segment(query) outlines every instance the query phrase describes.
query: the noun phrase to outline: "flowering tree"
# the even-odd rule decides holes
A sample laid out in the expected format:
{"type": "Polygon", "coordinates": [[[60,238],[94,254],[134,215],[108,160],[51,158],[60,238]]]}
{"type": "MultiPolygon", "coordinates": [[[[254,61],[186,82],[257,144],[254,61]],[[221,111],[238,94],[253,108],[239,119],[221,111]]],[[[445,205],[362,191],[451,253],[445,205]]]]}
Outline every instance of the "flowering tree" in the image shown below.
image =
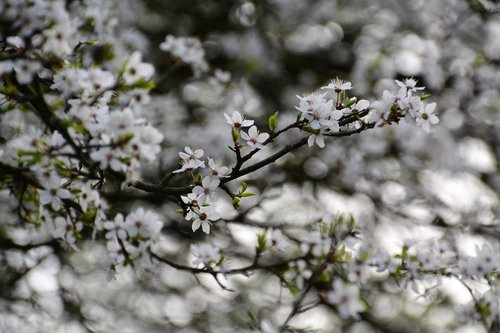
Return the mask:
{"type": "Polygon", "coordinates": [[[500,262],[498,191],[500,76],[498,70],[500,47],[498,15],[494,2],[435,1],[386,7],[386,1],[295,1],[235,2],[203,1],[186,4],[176,1],[10,1],[0,4],[0,97],[0,196],[2,211],[0,243],[2,266],[0,328],[7,331],[141,332],[145,331],[214,332],[390,331],[451,330],[466,325],[477,331],[500,329],[498,277],[500,262]]]}

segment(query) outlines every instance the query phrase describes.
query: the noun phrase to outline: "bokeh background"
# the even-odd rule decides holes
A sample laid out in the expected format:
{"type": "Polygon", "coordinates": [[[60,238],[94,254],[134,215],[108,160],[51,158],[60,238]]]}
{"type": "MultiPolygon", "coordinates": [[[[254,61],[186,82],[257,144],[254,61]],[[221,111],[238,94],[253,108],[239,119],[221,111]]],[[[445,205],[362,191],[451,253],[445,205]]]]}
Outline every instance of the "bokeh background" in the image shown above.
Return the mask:
{"type": "MultiPolygon", "coordinates": [[[[142,173],[153,182],[162,171],[178,168],[177,153],[186,145],[197,147],[229,164],[234,158],[227,148],[232,139],[222,114],[238,110],[264,127],[270,114],[280,111],[280,125],[295,121],[297,95],[312,92],[336,77],[353,82],[355,96],[375,100],[386,89],[394,89],[394,80],[412,76],[431,93],[430,101],[436,102],[440,123],[428,134],[410,122],[378,128],[351,137],[331,139],[325,148],[300,149],[280,159],[277,163],[249,177],[250,188],[260,195],[243,202],[243,209],[253,207],[246,216],[257,225],[303,224],[318,214],[352,213],[361,227],[363,242],[394,251],[411,238],[415,243],[443,242],[460,255],[473,255],[475,246],[486,242],[494,252],[499,252],[500,134],[500,5],[498,1],[478,0],[345,0],[185,1],[171,0],[87,1],[96,12],[105,13],[116,32],[113,36],[103,36],[99,42],[112,44],[116,53],[141,50],[145,60],[155,65],[155,88],[145,113],[166,138],[161,160],[142,173]],[[230,80],[220,80],[208,74],[193,75],[193,70],[159,49],[159,45],[167,35],[197,37],[202,43],[211,74],[217,69],[230,73],[230,80]]],[[[20,229],[14,242],[4,239],[0,242],[0,332],[256,332],[255,322],[261,322],[261,332],[271,332],[286,316],[293,297],[275,276],[261,272],[248,277],[235,275],[224,282],[237,292],[223,291],[210,276],[197,276],[158,264],[156,271],[140,274],[126,268],[118,274],[116,281],[106,282],[105,246],[99,242],[83,241],[78,252],[64,252],[51,245],[30,249],[16,244],[26,237],[20,229]]],[[[373,321],[346,323],[322,306],[294,319],[294,326],[325,332],[486,332],[481,324],[461,321],[470,296],[461,284],[448,279],[428,297],[420,298],[396,281],[375,277],[367,294],[373,321]]],[[[258,229],[237,221],[218,224],[218,231],[208,237],[190,232],[190,225],[175,213],[176,206],[154,195],[149,200],[130,201],[130,205],[150,207],[163,214],[166,224],[162,251],[181,263],[190,264],[189,244],[208,240],[232,255],[227,267],[237,267],[252,260],[258,229]]],[[[220,202],[220,211],[231,219],[235,214],[228,202],[220,202]]],[[[2,218],[10,219],[9,199],[2,198],[2,218]]],[[[301,135],[294,132],[277,140],[276,148],[301,135]]],[[[106,46],[95,48],[94,61],[106,56],[106,46]]],[[[286,251],[269,254],[268,261],[290,255],[286,251]]],[[[68,10],[78,10],[81,1],[68,1],[68,10]]],[[[487,287],[478,282],[474,287],[481,291],[487,287]]]]}

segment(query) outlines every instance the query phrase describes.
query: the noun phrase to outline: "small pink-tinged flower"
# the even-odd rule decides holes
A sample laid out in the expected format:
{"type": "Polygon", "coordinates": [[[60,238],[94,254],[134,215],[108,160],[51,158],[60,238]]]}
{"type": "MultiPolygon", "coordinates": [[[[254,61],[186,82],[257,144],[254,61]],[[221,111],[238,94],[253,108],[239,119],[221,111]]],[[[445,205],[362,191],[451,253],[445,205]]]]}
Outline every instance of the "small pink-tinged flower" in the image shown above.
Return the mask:
{"type": "Polygon", "coordinates": [[[245,127],[249,127],[253,125],[255,121],[251,120],[246,120],[238,111],[234,111],[231,117],[229,115],[225,114],[224,115],[226,119],[226,122],[235,128],[238,129],[245,127]]]}
{"type": "Polygon", "coordinates": [[[187,170],[190,171],[199,168],[205,168],[205,162],[199,159],[204,156],[204,151],[200,149],[193,150],[192,148],[186,146],[184,150],[186,152],[179,152],[179,157],[181,158],[181,162],[182,167],[179,169],[172,172],[177,173],[183,172],[187,170]]]}
{"type": "Polygon", "coordinates": [[[199,206],[199,195],[198,195],[194,193],[190,193],[186,195],[188,196],[181,196],[181,200],[186,204],[191,207],[195,207],[199,206]]]}
{"type": "Polygon", "coordinates": [[[150,80],[154,73],[154,67],[150,64],[142,62],[142,56],[140,52],[136,50],[129,58],[126,64],[125,69],[123,76],[123,80],[124,80],[126,84],[131,84],[141,79],[146,80],[150,80]]]}
{"type": "Polygon", "coordinates": [[[206,177],[202,180],[202,184],[194,187],[192,193],[198,195],[198,201],[200,204],[204,204],[208,201],[216,200],[217,196],[217,190],[220,183],[220,180],[216,178],[206,177]]]}
{"type": "Polygon", "coordinates": [[[315,133],[310,135],[308,139],[308,146],[311,147],[316,143],[320,148],[324,148],[325,146],[324,138],[322,130],[319,130],[315,133]]]}
{"type": "Polygon", "coordinates": [[[307,95],[301,96],[295,96],[300,99],[299,107],[295,106],[296,109],[301,112],[307,115],[308,114],[312,114],[319,108],[327,102],[324,98],[327,94],[328,93],[320,94],[316,93],[312,93],[307,95]]]}
{"type": "Polygon", "coordinates": [[[61,187],[62,180],[53,179],[49,179],[49,180],[44,186],[45,190],[39,190],[40,198],[40,203],[43,205],[50,204],[54,210],[58,210],[61,206],[63,199],[68,199],[71,197],[71,193],[66,189],[61,187]]]}
{"type": "Polygon", "coordinates": [[[114,219],[113,221],[107,221],[103,223],[103,228],[107,231],[105,235],[106,239],[110,240],[111,239],[118,238],[122,240],[123,240],[127,239],[127,235],[125,222],[124,218],[122,214],[117,214],[114,219]]]}
{"type": "Polygon", "coordinates": [[[221,165],[220,163],[216,163],[213,158],[209,158],[208,163],[210,171],[210,175],[209,177],[221,178],[222,177],[228,177],[227,174],[229,170],[230,169],[226,166],[221,165]]]}
{"type": "Polygon", "coordinates": [[[335,80],[331,80],[331,81],[328,85],[321,88],[322,89],[332,90],[336,92],[337,93],[339,93],[343,91],[350,90],[352,89],[352,83],[348,81],[344,81],[337,79],[333,79],[335,80]]]}
{"type": "Polygon", "coordinates": [[[195,213],[196,216],[194,222],[193,220],[192,229],[194,233],[197,230],[201,227],[203,232],[207,234],[211,233],[210,232],[210,227],[212,223],[210,222],[218,220],[220,218],[218,214],[212,210],[210,206],[203,206],[197,211],[195,213]]]}
{"type": "Polygon", "coordinates": [[[400,87],[401,90],[409,96],[411,96],[413,91],[414,92],[418,92],[417,91],[425,89],[425,87],[417,87],[417,82],[416,80],[412,78],[407,78],[409,79],[404,79],[403,81],[395,80],[396,84],[400,87]]]}
{"type": "Polygon", "coordinates": [[[191,244],[190,249],[191,253],[197,258],[191,262],[195,265],[202,264],[208,267],[210,264],[219,262],[221,259],[220,249],[208,243],[204,243],[199,245],[195,244],[191,244]]]}
{"type": "Polygon", "coordinates": [[[309,269],[308,270],[307,264],[305,260],[299,260],[294,262],[289,262],[288,267],[289,265],[289,270],[284,274],[285,279],[289,281],[294,281],[296,285],[299,289],[303,288],[306,281],[312,276],[313,272],[309,269]]]}
{"type": "Polygon", "coordinates": [[[139,208],[127,216],[125,223],[127,230],[128,234],[132,237],[140,236],[144,238],[153,238],[157,236],[161,230],[163,226],[159,215],[151,211],[147,211],[142,208],[139,208]]]}
{"type": "Polygon", "coordinates": [[[199,159],[204,156],[204,151],[200,149],[197,149],[193,150],[192,148],[186,146],[185,149],[184,147],[185,152],[179,152],[179,157],[184,160],[194,159],[195,160],[199,159]]]}
{"type": "Polygon", "coordinates": [[[269,133],[259,133],[256,126],[253,126],[249,128],[248,134],[244,132],[241,132],[241,135],[242,139],[247,140],[247,145],[253,148],[262,149],[266,148],[263,144],[269,137],[269,133]]]}
{"type": "Polygon", "coordinates": [[[351,317],[355,318],[359,318],[359,313],[365,310],[364,306],[359,297],[359,289],[355,284],[346,285],[342,279],[336,278],[333,283],[333,290],[328,293],[328,302],[331,304],[336,305],[340,316],[345,319],[351,317]]]}
{"type": "Polygon", "coordinates": [[[428,134],[430,131],[430,124],[434,125],[438,123],[439,123],[439,118],[435,115],[433,113],[436,107],[436,103],[431,103],[426,105],[424,109],[417,113],[417,117],[416,120],[417,126],[421,126],[428,134]]]}

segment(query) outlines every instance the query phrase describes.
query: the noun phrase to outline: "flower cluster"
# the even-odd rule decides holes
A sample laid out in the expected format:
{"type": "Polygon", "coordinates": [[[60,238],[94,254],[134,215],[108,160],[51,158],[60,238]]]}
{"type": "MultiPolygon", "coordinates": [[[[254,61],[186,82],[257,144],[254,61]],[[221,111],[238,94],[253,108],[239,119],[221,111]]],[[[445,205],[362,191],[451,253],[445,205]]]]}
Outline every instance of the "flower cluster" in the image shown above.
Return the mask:
{"type": "Polygon", "coordinates": [[[124,217],[121,213],[117,214],[113,220],[104,222],[102,226],[107,240],[106,246],[108,250],[113,268],[119,265],[137,264],[147,265],[150,260],[149,250],[158,240],[163,224],[160,218],[156,213],[139,208],[124,217]]]}
{"type": "MultiPolygon", "coordinates": [[[[102,36],[106,30],[106,14],[99,14],[97,9],[86,11],[82,20],[71,19],[68,8],[80,8],[75,4],[66,8],[61,1],[34,1],[25,11],[13,0],[1,18],[13,23],[13,34],[9,31],[1,48],[7,52],[0,63],[5,110],[2,109],[0,154],[14,176],[4,177],[19,204],[17,210],[22,221],[45,228],[53,238],[76,250],[79,239],[91,234],[104,237],[112,268],[129,265],[136,267],[151,263],[150,252],[156,248],[163,225],[159,214],[140,208],[128,213],[110,214],[109,204],[101,195],[119,196],[107,190],[124,187],[123,178],[132,188],[144,162],[154,162],[160,153],[163,135],[149,123],[147,106],[156,96],[149,95],[155,70],[153,66],[143,61],[139,50],[122,57],[114,54],[99,58],[100,50],[87,37],[102,36]],[[19,182],[27,189],[17,190],[19,182]]],[[[232,193],[227,183],[271,163],[301,144],[325,146],[324,137],[349,135],[374,127],[396,123],[403,118],[413,119],[426,132],[440,120],[434,114],[436,103],[427,104],[415,79],[395,80],[397,90],[384,92],[380,100],[374,102],[347,96],[353,90],[353,83],[335,79],[312,94],[299,96],[298,117],[295,122],[277,131],[277,113],[269,118],[270,133],[261,132],[254,120],[246,119],[238,110],[224,116],[231,129],[236,161],[232,169],[213,158],[206,156],[204,151],[187,146],[178,154],[181,166],[173,174],[184,173],[193,182],[191,186],[167,187],[163,182],[136,187],[134,191],[145,189],[175,197],[193,231],[200,229],[208,235],[219,215],[215,208],[221,188],[233,199],[233,207],[238,208],[239,199],[254,194],[246,192],[246,182],[238,194],[232,193]],[[252,157],[282,133],[295,128],[308,133],[295,144],[288,144],[278,152],[270,151],[266,159],[252,165],[252,157]],[[251,152],[242,154],[246,146],[251,152]]],[[[419,249],[404,243],[400,253],[391,255],[365,244],[363,249],[355,248],[360,241],[351,223],[321,220],[319,229],[309,228],[305,237],[285,227],[270,228],[268,224],[258,241],[255,259],[249,265],[231,272],[247,274],[249,270],[279,268],[274,273],[294,291],[302,288],[305,293],[317,289],[321,301],[335,308],[343,319],[357,318],[367,309],[361,297],[371,269],[400,280],[421,296],[428,296],[433,288],[440,285],[442,277],[456,277],[466,284],[467,279],[495,281],[500,263],[500,257],[486,245],[477,248],[475,256],[465,257],[454,267],[451,262],[459,256],[441,241],[419,249]],[[293,251],[296,255],[276,264],[261,264],[261,254],[275,248],[281,258],[293,251]]],[[[195,75],[209,71],[201,41],[194,38],[178,38],[168,35],[159,48],[178,60],[191,66],[195,75]]],[[[219,267],[224,260],[220,248],[207,244],[191,244],[192,264],[203,269],[173,264],[177,268],[193,272],[210,272],[215,277],[228,271],[219,267]]],[[[230,84],[230,74],[218,70],[207,80],[209,94],[199,94],[196,88],[201,81],[191,82],[183,87],[206,105],[219,106],[226,102],[222,93],[230,84]],[[209,102],[211,92],[214,103],[209,102]]],[[[488,322],[498,321],[498,303],[493,292],[474,297],[474,305],[488,322]]],[[[245,219],[243,212],[238,218],[245,219]]]]}
{"type": "Polygon", "coordinates": [[[299,260],[295,262],[290,262],[288,265],[288,270],[285,272],[284,277],[287,281],[294,281],[296,288],[302,289],[307,281],[313,275],[312,271],[308,267],[308,263],[304,260],[299,260]]]}
{"type": "MultiPolygon", "coordinates": [[[[42,188],[38,189],[35,193],[37,193],[40,206],[37,213],[33,214],[30,210],[25,211],[23,216],[26,220],[36,224],[40,224],[42,228],[46,229],[52,234],[54,238],[61,240],[63,244],[76,250],[78,249],[76,241],[82,237],[81,232],[85,226],[92,226],[94,235],[99,230],[106,218],[107,202],[101,196],[89,180],[82,177],[76,177],[72,179],[66,179],[62,177],[56,172],[52,172],[46,173],[43,168],[39,167],[34,169],[34,174],[38,175],[42,188]]],[[[56,165],[61,162],[54,161],[52,164],[48,161],[46,165],[56,165]]],[[[27,200],[31,200],[31,196],[27,196],[27,200]]],[[[36,203],[36,196],[32,199],[36,203]]]]}
{"type": "Polygon", "coordinates": [[[365,307],[360,299],[359,290],[358,286],[354,284],[346,285],[344,281],[340,278],[336,278],[333,282],[333,288],[327,295],[328,302],[333,305],[336,305],[339,314],[342,318],[346,319],[351,317],[359,320],[359,313],[365,311],[365,307]]]}
{"type": "Polygon", "coordinates": [[[191,37],[176,37],[171,35],[167,35],[164,42],[160,43],[160,50],[170,53],[181,61],[191,66],[193,71],[197,76],[202,73],[208,71],[208,65],[205,59],[205,53],[201,43],[198,39],[191,37]]]}
{"type": "Polygon", "coordinates": [[[385,123],[390,123],[396,121],[399,117],[407,115],[416,121],[417,125],[422,127],[426,132],[430,132],[430,125],[434,125],[439,122],[439,118],[433,114],[436,107],[436,103],[425,104],[422,99],[424,97],[413,95],[425,87],[416,87],[417,82],[412,78],[401,81],[395,81],[399,88],[398,92],[384,91],[384,92],[381,100],[372,103],[372,108],[366,120],[369,123],[374,123],[379,126],[385,123]]]}
{"type": "Polygon", "coordinates": [[[181,173],[187,171],[192,172],[196,169],[201,168],[205,168],[205,162],[200,160],[204,154],[203,150],[199,149],[195,149],[194,151],[189,147],[185,147],[184,152],[179,152],[181,168],[172,172],[177,173],[181,173]]]}
{"type": "Polygon", "coordinates": [[[193,265],[197,265],[201,264],[207,267],[213,265],[218,264],[223,257],[221,256],[220,249],[208,243],[198,244],[191,244],[190,249],[191,253],[196,257],[193,261],[193,265]]]}
{"type": "Polygon", "coordinates": [[[492,251],[487,244],[482,244],[482,247],[476,246],[476,256],[470,256],[463,258],[460,262],[460,273],[464,275],[465,277],[479,279],[492,277],[492,274],[500,271],[500,253],[492,251]]]}
{"type": "MultiPolygon", "coordinates": [[[[194,186],[191,193],[181,197],[182,201],[186,206],[185,219],[192,222],[192,228],[193,232],[197,230],[201,227],[206,234],[209,234],[211,222],[219,219],[219,214],[214,211],[210,204],[216,201],[218,194],[218,188],[220,184],[220,178],[227,177],[229,169],[225,166],[211,158],[208,158],[209,172],[206,176],[202,177],[196,179],[196,186],[194,186]]],[[[184,152],[179,152],[182,167],[172,172],[175,173],[189,172],[194,177],[193,171],[198,168],[205,169],[205,161],[200,160],[204,155],[204,151],[200,149],[193,149],[186,146],[184,152]]]]}
{"type": "Polygon", "coordinates": [[[478,291],[474,291],[473,299],[468,305],[471,311],[473,311],[473,316],[477,317],[485,323],[486,327],[490,327],[494,329],[492,326],[500,323],[500,298],[498,294],[495,294],[495,290],[489,290],[480,295],[478,291]]]}
{"type": "Polygon", "coordinates": [[[328,91],[323,93],[317,92],[302,96],[296,96],[300,100],[299,105],[295,107],[299,112],[306,125],[303,129],[310,134],[308,138],[308,145],[312,147],[315,143],[321,148],[325,147],[324,137],[333,135],[338,132],[347,131],[353,128],[357,130],[372,126],[379,126],[396,122],[407,114],[416,121],[417,125],[422,127],[425,131],[430,132],[430,125],[438,124],[439,120],[433,113],[437,103],[426,104],[421,100],[426,97],[413,95],[425,87],[417,87],[415,79],[408,79],[401,81],[395,80],[400,89],[395,93],[388,91],[384,91],[382,99],[372,103],[364,99],[359,100],[355,97],[348,98],[347,92],[353,88],[351,82],[335,79],[320,89],[328,91]],[[355,122],[347,122],[346,126],[341,126],[341,121],[352,117],[356,118],[355,122]]]}
{"type": "MultiPolygon", "coordinates": [[[[137,101],[132,99],[129,106],[121,108],[111,108],[110,103],[113,96],[109,89],[115,89],[124,84],[124,88],[137,83],[144,82],[151,79],[154,72],[152,65],[141,62],[141,56],[140,52],[134,52],[125,62],[124,71],[117,79],[113,73],[99,69],[92,68],[88,69],[66,66],[54,76],[54,82],[50,88],[61,92],[64,97],[77,96],[79,98],[70,98],[67,102],[69,110],[57,110],[57,115],[62,119],[71,119],[80,130],[71,132],[74,140],[82,146],[82,150],[88,151],[90,158],[99,164],[100,168],[104,170],[110,168],[114,171],[125,171],[130,172],[139,168],[141,162],[150,162],[154,160],[159,152],[163,136],[143,118],[137,116],[134,111],[137,107],[137,101]],[[85,130],[81,130],[81,125],[85,130]]],[[[138,94],[138,89],[123,92],[125,94],[138,94]]],[[[141,94],[147,94],[147,90],[141,89],[141,94]]]]}
{"type": "MultiPolygon", "coordinates": [[[[0,58],[1,91],[3,97],[9,90],[13,96],[3,106],[0,127],[2,142],[0,154],[9,167],[26,173],[29,180],[23,190],[15,189],[21,198],[18,215],[22,221],[41,227],[65,245],[77,250],[77,242],[89,233],[94,240],[107,224],[109,204],[101,195],[105,172],[112,171],[121,179],[138,173],[144,162],[153,162],[157,157],[163,137],[145,118],[139,117],[141,106],[147,103],[155,67],[143,61],[140,51],[118,57],[112,51],[100,60],[94,59],[96,36],[113,32],[113,22],[105,5],[89,10],[87,1],[69,6],[64,0],[29,2],[11,1],[0,5],[2,23],[11,28],[1,31],[1,39],[7,42],[2,47],[0,58]],[[30,108],[28,101],[35,101],[30,108]]],[[[127,247],[131,261],[140,251],[131,249],[146,240],[155,238],[159,231],[140,227],[140,223],[133,226],[132,220],[145,219],[154,222],[153,216],[138,210],[127,217],[125,232],[117,232],[120,247],[127,247]]]]}
{"type": "MultiPolygon", "coordinates": [[[[53,77],[53,83],[50,88],[60,91],[65,98],[77,94],[81,97],[77,100],[88,103],[95,96],[112,87],[115,85],[116,79],[113,73],[97,68],[86,69],[69,66],[67,66],[56,73],[53,77]]],[[[73,103],[77,102],[73,99],[73,103]]]]}
{"type": "Polygon", "coordinates": [[[231,116],[224,114],[227,123],[233,127],[233,139],[238,146],[238,139],[241,135],[241,139],[245,140],[247,145],[252,148],[257,149],[264,149],[266,141],[269,139],[270,135],[267,133],[260,133],[255,125],[253,120],[249,120],[244,118],[239,111],[234,111],[231,116]],[[250,127],[247,132],[241,131],[241,129],[246,127],[250,127]]]}
{"type": "Polygon", "coordinates": [[[90,155],[92,159],[99,163],[101,169],[107,169],[108,167],[115,171],[127,171],[129,168],[133,170],[139,166],[140,161],[152,162],[160,150],[160,144],[163,139],[163,135],[157,130],[148,124],[144,124],[143,120],[135,118],[131,109],[126,108],[121,111],[117,110],[106,114],[102,114],[96,117],[96,121],[90,129],[93,138],[89,143],[97,147],[90,155]]]}

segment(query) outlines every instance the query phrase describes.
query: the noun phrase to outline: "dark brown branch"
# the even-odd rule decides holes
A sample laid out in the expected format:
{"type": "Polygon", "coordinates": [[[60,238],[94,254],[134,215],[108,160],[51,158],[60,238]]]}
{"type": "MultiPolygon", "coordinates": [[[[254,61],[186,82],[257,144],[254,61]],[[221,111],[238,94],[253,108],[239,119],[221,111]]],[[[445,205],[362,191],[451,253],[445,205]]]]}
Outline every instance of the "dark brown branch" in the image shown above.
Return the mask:
{"type": "Polygon", "coordinates": [[[37,178],[33,176],[28,168],[24,168],[16,167],[0,162],[0,179],[4,179],[7,175],[11,175],[14,179],[18,179],[37,188],[42,188],[37,178]]]}
{"type": "MultiPolygon", "coordinates": [[[[300,126],[304,125],[304,121],[303,120],[291,124],[288,126],[276,132],[272,133],[268,139],[263,143],[264,146],[272,142],[276,137],[285,132],[293,128],[300,128],[300,126]]],[[[238,160],[240,166],[245,162],[255,155],[260,149],[256,148],[258,149],[254,149],[246,155],[242,157],[241,156],[238,160]]]]}
{"type": "Polygon", "coordinates": [[[288,328],[288,322],[297,314],[305,311],[302,311],[302,303],[306,296],[312,288],[317,277],[317,276],[321,274],[327,266],[333,253],[335,252],[335,248],[336,244],[335,245],[335,241],[331,246],[326,258],[314,271],[311,276],[307,281],[307,285],[305,289],[301,293],[294,303],[291,311],[286,319],[280,328],[279,332],[281,333],[285,332],[288,328]]]}
{"type": "MultiPolygon", "coordinates": [[[[241,170],[233,168],[233,171],[229,177],[221,180],[221,184],[223,184],[253,172],[276,161],[276,160],[290,152],[306,144],[309,137],[305,137],[292,144],[286,146],[274,154],[261,161],[241,170]]],[[[132,182],[128,185],[147,192],[161,193],[167,195],[180,195],[189,193],[192,190],[193,186],[177,187],[163,187],[160,185],[152,184],[138,181],[136,182],[132,182]]],[[[357,129],[352,131],[333,133],[328,134],[327,136],[338,137],[349,136],[355,134],[373,126],[364,125],[357,129]]],[[[338,123],[343,126],[358,120],[353,116],[349,116],[338,123]]],[[[295,123],[275,133],[281,133],[291,128],[299,126],[295,123]]],[[[240,159],[248,158],[246,157],[259,150],[255,150],[240,159]]],[[[364,112],[359,114],[359,116],[364,116],[368,112],[365,110],[364,112]]]]}
{"type": "Polygon", "coordinates": [[[254,260],[252,264],[239,268],[226,270],[214,270],[212,267],[198,268],[182,265],[160,256],[152,252],[151,253],[152,257],[170,266],[179,270],[190,272],[194,274],[209,274],[215,276],[219,274],[226,275],[235,275],[240,274],[248,276],[251,271],[258,270],[269,270],[276,269],[283,266],[288,264],[290,262],[307,259],[306,255],[294,258],[284,261],[272,264],[264,265],[259,265],[258,260],[254,260]]]}
{"type": "Polygon", "coordinates": [[[294,150],[306,144],[308,139],[307,137],[306,137],[292,144],[286,146],[281,150],[265,159],[239,171],[235,174],[233,174],[229,177],[222,180],[221,183],[225,183],[238,178],[242,176],[253,172],[265,166],[274,162],[281,157],[294,150]]]}
{"type": "Polygon", "coordinates": [[[96,163],[92,161],[88,155],[84,153],[74,141],[65,127],[61,125],[59,119],[55,116],[45,100],[39,86],[38,86],[36,81],[33,86],[37,86],[37,90],[34,94],[30,86],[18,84],[18,87],[20,91],[28,101],[34,110],[45,124],[52,132],[58,131],[73,149],[81,162],[83,164],[91,170],[94,170],[96,163]]]}

